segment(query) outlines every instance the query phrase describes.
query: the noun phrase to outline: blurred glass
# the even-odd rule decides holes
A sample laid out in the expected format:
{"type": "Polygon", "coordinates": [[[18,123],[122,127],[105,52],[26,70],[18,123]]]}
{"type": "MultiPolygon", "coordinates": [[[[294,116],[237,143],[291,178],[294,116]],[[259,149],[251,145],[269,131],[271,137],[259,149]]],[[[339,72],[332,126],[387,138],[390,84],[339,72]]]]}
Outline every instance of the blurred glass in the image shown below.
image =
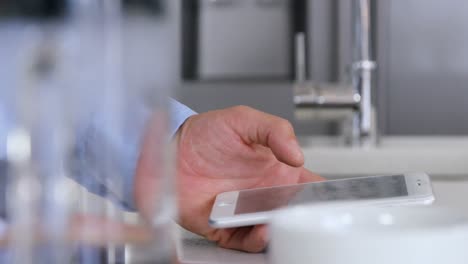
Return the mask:
{"type": "Polygon", "coordinates": [[[170,5],[163,1],[147,0],[16,0],[0,2],[0,59],[0,142],[0,158],[6,161],[8,173],[2,176],[8,183],[6,193],[7,209],[5,214],[8,230],[1,238],[1,259],[13,263],[113,263],[133,259],[154,263],[173,263],[175,259],[172,222],[176,214],[172,169],[173,165],[168,132],[168,97],[176,79],[173,74],[173,31],[166,26],[170,5]],[[128,221],[129,215],[125,211],[141,211],[138,218],[128,221]],[[76,182],[105,198],[101,199],[82,190],[76,182]],[[140,191],[137,196],[134,191],[137,187],[140,191]]]}

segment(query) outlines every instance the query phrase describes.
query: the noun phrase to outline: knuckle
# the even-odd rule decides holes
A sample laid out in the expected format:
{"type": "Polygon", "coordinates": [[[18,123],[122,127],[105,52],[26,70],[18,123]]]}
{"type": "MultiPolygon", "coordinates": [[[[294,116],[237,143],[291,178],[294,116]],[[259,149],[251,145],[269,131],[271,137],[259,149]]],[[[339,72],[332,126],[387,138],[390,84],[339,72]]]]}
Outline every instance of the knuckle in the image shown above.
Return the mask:
{"type": "Polygon", "coordinates": [[[288,132],[293,132],[294,130],[293,126],[292,126],[291,122],[285,119],[280,119],[278,123],[281,128],[288,132]]]}
{"type": "Polygon", "coordinates": [[[247,113],[252,111],[254,109],[248,106],[242,105],[237,105],[239,106],[235,106],[231,108],[234,111],[240,113],[247,113]]]}
{"type": "Polygon", "coordinates": [[[231,108],[235,109],[234,110],[242,112],[249,111],[253,109],[245,105],[238,105],[231,108]]]}

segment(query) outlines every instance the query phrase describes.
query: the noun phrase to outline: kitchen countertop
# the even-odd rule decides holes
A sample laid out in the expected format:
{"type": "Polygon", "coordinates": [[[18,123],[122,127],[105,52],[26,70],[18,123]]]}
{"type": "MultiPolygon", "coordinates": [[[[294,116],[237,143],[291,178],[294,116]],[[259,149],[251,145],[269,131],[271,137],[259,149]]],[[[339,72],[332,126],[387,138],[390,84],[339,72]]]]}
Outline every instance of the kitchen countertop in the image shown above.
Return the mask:
{"type": "Polygon", "coordinates": [[[182,264],[220,264],[218,263],[229,264],[239,263],[248,264],[267,264],[267,257],[265,253],[256,254],[246,253],[238,251],[225,249],[219,247],[214,243],[181,228],[180,228],[180,235],[181,239],[177,249],[179,260],[182,264]]]}
{"type": "MultiPolygon", "coordinates": [[[[252,254],[231,250],[220,248],[214,243],[181,228],[177,227],[180,237],[180,242],[177,246],[178,257],[182,264],[217,264],[222,263],[231,264],[235,263],[258,264],[264,264],[268,263],[267,258],[267,254],[252,254]]],[[[444,181],[436,180],[433,183],[434,190],[437,198],[435,205],[455,208],[468,216],[468,208],[465,202],[468,197],[466,190],[468,190],[468,175],[465,174],[466,180],[455,179],[443,180],[444,181]]]]}
{"type": "Polygon", "coordinates": [[[343,140],[338,137],[316,137],[303,137],[299,139],[305,158],[305,167],[328,178],[339,178],[355,176],[376,175],[394,174],[419,171],[428,173],[433,179],[443,180],[448,179],[467,179],[468,171],[468,136],[385,136],[380,138],[380,144],[376,146],[360,147],[350,147],[343,144],[343,140]]]}
{"type": "MultiPolygon", "coordinates": [[[[255,264],[264,264],[268,263],[268,256],[266,253],[254,254],[220,248],[216,244],[186,230],[175,224],[174,225],[174,231],[178,237],[176,245],[177,251],[177,256],[180,264],[232,264],[236,263],[255,264]]],[[[465,201],[468,199],[468,175],[465,174],[466,179],[451,179],[437,180],[433,181],[433,185],[436,196],[436,200],[435,205],[444,207],[453,208],[460,211],[468,216],[468,207],[465,201]]],[[[126,254],[131,253],[127,256],[128,264],[135,263],[142,263],[139,259],[147,260],[151,255],[158,254],[154,247],[146,247],[141,251],[135,251],[127,247],[126,254]]]]}

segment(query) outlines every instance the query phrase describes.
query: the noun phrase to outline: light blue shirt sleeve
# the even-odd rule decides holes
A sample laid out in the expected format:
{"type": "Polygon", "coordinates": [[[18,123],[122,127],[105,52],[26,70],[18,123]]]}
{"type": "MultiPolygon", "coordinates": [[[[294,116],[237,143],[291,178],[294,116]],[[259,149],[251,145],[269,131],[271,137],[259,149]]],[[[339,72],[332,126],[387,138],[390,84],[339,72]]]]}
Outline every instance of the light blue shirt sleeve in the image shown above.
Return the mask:
{"type": "MultiPolygon", "coordinates": [[[[151,114],[150,110],[142,107],[131,114],[131,131],[126,131],[118,135],[107,126],[100,115],[94,115],[93,121],[83,127],[78,129],[78,134],[73,152],[70,159],[71,177],[91,192],[104,197],[109,198],[126,210],[135,210],[135,206],[133,198],[133,186],[135,168],[140,149],[140,141],[146,124],[151,114]],[[103,166],[102,161],[110,165],[108,166],[103,166]],[[102,157],[107,157],[104,161],[102,157]]],[[[174,135],[187,118],[197,113],[186,106],[170,98],[169,107],[169,114],[170,118],[169,131],[170,135],[174,135]]]]}
{"type": "Polygon", "coordinates": [[[171,117],[169,131],[170,135],[175,135],[180,126],[184,123],[187,118],[191,116],[196,114],[193,110],[173,99],[170,99],[170,119],[171,117]]]}

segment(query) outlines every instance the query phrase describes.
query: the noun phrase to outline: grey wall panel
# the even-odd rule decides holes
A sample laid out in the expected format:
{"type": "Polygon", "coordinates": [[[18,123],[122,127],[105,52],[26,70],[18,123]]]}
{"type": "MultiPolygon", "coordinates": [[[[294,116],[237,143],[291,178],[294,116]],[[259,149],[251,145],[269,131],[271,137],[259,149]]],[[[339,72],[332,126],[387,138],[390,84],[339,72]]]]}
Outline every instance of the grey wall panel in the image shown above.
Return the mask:
{"type": "Polygon", "coordinates": [[[246,105],[289,119],[293,119],[293,111],[294,107],[292,99],[292,87],[290,83],[272,82],[224,82],[196,82],[184,83],[178,98],[198,112],[202,112],[222,108],[233,106],[241,104],[246,105]]]}
{"type": "Polygon", "coordinates": [[[384,67],[387,81],[386,85],[388,120],[387,132],[393,134],[468,134],[468,18],[467,14],[468,2],[464,0],[401,0],[390,1],[389,10],[388,62],[381,61],[381,67],[384,67]]]}
{"type": "Polygon", "coordinates": [[[334,28],[336,20],[334,15],[334,1],[324,0],[310,0],[308,3],[308,16],[307,20],[308,24],[308,43],[309,78],[318,82],[328,82],[333,80],[334,67],[336,62],[336,43],[334,31],[330,30],[334,28]]]}
{"type": "Polygon", "coordinates": [[[347,0],[307,0],[308,42],[309,76],[312,80],[320,82],[328,82],[349,80],[349,75],[347,71],[351,63],[351,46],[352,40],[351,31],[352,27],[351,22],[351,1],[347,0]]]}
{"type": "Polygon", "coordinates": [[[222,1],[200,0],[199,44],[199,75],[201,79],[234,78],[277,77],[287,79],[290,74],[290,27],[289,4],[288,0],[266,1],[242,0],[225,0],[223,5],[222,1]]]}

